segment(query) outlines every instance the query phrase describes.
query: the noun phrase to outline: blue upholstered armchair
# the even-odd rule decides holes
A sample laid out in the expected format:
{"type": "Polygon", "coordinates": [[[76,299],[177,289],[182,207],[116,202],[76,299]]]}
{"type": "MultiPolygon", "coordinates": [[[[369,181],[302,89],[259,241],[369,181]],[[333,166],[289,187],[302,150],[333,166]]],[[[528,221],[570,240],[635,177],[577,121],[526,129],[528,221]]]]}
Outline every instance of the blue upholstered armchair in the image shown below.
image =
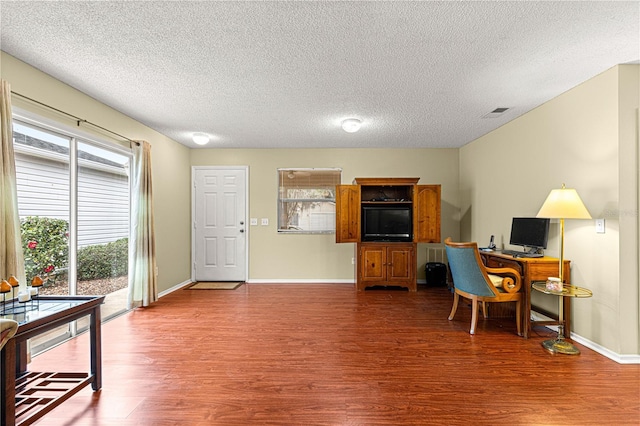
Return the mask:
{"type": "Polygon", "coordinates": [[[521,335],[521,306],[523,299],[520,274],[513,268],[488,268],[482,263],[476,242],[453,243],[449,237],[445,241],[445,247],[455,289],[453,306],[448,319],[453,321],[458,305],[460,295],[470,300],[472,304],[472,316],[470,334],[474,334],[477,326],[478,304],[482,301],[483,314],[486,319],[486,302],[516,302],[516,322],[518,335],[521,335]]]}

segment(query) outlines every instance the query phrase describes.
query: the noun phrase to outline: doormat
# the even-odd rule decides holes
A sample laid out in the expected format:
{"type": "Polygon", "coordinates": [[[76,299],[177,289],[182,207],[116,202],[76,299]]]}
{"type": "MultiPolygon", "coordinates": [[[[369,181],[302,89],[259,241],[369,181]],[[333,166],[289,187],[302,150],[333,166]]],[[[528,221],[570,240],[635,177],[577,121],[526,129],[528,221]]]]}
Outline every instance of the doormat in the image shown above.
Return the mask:
{"type": "Polygon", "coordinates": [[[194,290],[234,290],[243,284],[243,282],[198,282],[190,285],[185,289],[194,290]]]}

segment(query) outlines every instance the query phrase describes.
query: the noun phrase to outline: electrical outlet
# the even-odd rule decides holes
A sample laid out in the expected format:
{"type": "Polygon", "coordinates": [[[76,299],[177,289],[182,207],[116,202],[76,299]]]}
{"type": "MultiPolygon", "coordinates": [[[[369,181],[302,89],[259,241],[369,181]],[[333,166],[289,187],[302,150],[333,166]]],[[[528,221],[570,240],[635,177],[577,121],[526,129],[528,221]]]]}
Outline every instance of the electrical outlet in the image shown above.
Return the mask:
{"type": "Polygon", "coordinates": [[[355,259],[356,258],[352,257],[351,262],[352,265],[355,265],[355,259]]]}
{"type": "Polygon", "coordinates": [[[257,226],[258,224],[258,219],[256,218],[250,218],[250,225],[253,226],[257,226]]]}
{"type": "Polygon", "coordinates": [[[596,229],[596,233],[605,233],[605,219],[596,219],[595,222],[596,229]]]}
{"type": "Polygon", "coordinates": [[[269,219],[267,218],[261,218],[261,225],[264,226],[268,226],[269,224],[269,219]]]}

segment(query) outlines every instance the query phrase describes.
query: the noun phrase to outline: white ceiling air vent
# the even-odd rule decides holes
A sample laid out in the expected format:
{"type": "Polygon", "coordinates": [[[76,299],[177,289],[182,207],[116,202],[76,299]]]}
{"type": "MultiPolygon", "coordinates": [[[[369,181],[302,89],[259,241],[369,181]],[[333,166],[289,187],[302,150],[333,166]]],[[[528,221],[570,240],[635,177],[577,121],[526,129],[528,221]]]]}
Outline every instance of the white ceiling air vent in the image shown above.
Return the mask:
{"type": "Polygon", "coordinates": [[[495,109],[489,113],[486,114],[481,117],[483,118],[497,118],[504,114],[510,108],[506,107],[501,107],[495,109]]]}

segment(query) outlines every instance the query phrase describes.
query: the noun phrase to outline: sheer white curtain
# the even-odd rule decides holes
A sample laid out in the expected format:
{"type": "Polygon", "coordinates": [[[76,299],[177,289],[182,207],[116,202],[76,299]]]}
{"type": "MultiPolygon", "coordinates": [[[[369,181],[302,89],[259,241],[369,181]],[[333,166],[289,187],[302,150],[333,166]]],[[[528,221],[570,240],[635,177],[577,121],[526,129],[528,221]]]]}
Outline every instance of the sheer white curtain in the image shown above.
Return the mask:
{"type": "Polygon", "coordinates": [[[144,140],[133,144],[132,184],[131,223],[129,266],[128,274],[129,278],[128,309],[149,305],[157,300],[157,287],[155,241],[151,169],[151,145],[144,140]]]}
{"type": "Polygon", "coordinates": [[[18,210],[16,179],[16,173],[13,144],[12,125],[11,93],[9,82],[0,79],[0,132],[1,136],[0,159],[0,279],[6,279],[11,275],[15,275],[20,282],[21,287],[25,286],[24,260],[21,241],[20,221],[18,210]]]}

